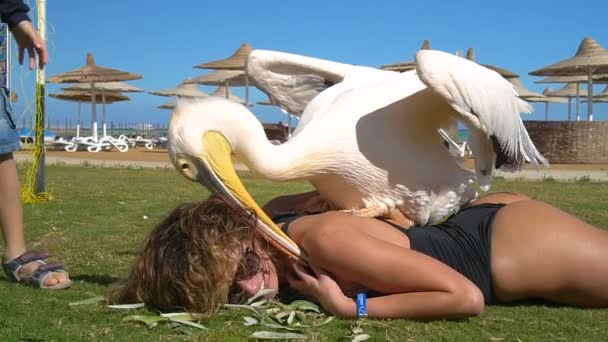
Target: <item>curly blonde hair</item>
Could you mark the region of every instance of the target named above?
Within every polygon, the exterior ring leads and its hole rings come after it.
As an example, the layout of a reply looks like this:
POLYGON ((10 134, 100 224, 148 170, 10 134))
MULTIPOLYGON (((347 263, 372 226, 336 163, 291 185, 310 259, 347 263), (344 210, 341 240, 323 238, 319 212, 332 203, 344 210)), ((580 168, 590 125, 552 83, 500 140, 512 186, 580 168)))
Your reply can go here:
POLYGON ((235 258, 230 252, 242 247, 244 241, 254 241, 256 217, 249 211, 233 206, 220 197, 210 196, 206 201, 199 203, 186 203, 178 206, 161 222, 153 229, 145 241, 142 253, 135 261, 128 276, 110 291, 109 301, 113 303, 128 303, 143 302, 149 307, 165 312, 178 310, 207 315, 214 313, 226 302, 233 276, 232 272, 235 258))

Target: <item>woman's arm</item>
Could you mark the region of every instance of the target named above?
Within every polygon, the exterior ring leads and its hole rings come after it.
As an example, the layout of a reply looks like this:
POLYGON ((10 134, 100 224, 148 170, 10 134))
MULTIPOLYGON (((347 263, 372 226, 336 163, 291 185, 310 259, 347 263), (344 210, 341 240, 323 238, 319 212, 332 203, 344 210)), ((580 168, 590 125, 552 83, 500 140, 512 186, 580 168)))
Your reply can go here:
POLYGON ((332 212, 298 219, 291 224, 289 234, 307 253, 312 264, 331 274, 331 278, 318 272, 315 277, 306 278, 305 274, 296 271, 299 280, 291 281, 295 288, 315 297, 330 313, 343 317, 356 317, 356 305, 353 300, 345 296, 338 286, 331 283, 330 279, 342 279, 358 283, 370 289, 388 295, 368 299, 368 312, 370 317, 385 317, 423 319, 444 318, 459 318, 481 314, 483 310, 483 296, 479 288, 463 276, 448 266, 432 258, 386 239, 393 232, 389 226, 378 220, 362 218, 342 213, 332 212), (373 234, 385 234, 384 239, 373 234))

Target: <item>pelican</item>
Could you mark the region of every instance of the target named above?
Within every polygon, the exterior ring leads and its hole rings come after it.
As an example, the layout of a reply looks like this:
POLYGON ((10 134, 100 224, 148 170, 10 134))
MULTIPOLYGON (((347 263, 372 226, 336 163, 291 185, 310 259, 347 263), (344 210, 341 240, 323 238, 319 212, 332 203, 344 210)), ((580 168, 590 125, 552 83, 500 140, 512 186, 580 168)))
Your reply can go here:
MULTIPOLYGON (((186 177, 213 189, 222 188, 247 207, 254 208, 263 222, 275 230, 273 223, 253 201, 238 179, 230 160, 230 154, 243 162, 253 172, 273 181, 309 180, 324 199, 339 208, 367 217, 389 215, 398 211, 416 224, 435 223, 477 197, 474 179, 484 191, 489 190, 493 169, 520 170, 527 161, 537 166, 548 163, 531 142, 519 114, 529 112, 532 106, 519 98, 512 84, 495 72, 468 60, 438 50, 423 50, 416 52, 416 70, 402 73, 340 63, 275 51, 253 50, 247 58, 246 70, 252 82, 289 113, 302 116, 290 140, 280 145, 272 145, 266 137, 262 125, 246 107, 219 97, 180 101, 171 116, 168 133, 169 138, 168 151, 175 168, 186 177), (463 168, 460 159, 452 155, 444 146, 437 130, 450 124, 454 119, 462 122, 469 130, 467 142, 471 149, 475 165, 475 173, 463 168)), ((282 246, 287 249, 292 248, 287 240, 282 246)))

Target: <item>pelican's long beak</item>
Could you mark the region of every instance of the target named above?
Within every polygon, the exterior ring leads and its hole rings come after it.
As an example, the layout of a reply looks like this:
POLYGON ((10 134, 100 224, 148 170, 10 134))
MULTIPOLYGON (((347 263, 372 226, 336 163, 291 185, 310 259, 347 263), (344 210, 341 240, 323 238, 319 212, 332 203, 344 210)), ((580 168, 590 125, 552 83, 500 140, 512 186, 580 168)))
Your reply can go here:
POLYGON ((264 238, 288 255, 300 259, 306 260, 305 256, 300 250, 296 243, 291 240, 268 216, 255 201, 245 188, 238 176, 233 165, 231 157, 231 147, 227 139, 221 133, 213 131, 208 131, 203 136, 204 152, 200 158, 194 158, 182 155, 178 158, 189 160, 192 165, 196 168, 196 180, 206 187, 212 192, 222 196, 228 200, 232 200, 235 204, 253 211, 256 215, 258 219, 258 228, 264 238))

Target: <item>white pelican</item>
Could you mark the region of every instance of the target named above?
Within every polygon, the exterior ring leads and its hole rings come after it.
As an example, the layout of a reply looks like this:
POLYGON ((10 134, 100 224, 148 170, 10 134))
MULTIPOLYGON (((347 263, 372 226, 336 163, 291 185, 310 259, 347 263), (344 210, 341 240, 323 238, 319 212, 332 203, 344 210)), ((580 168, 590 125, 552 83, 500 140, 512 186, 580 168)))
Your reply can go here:
POLYGON ((437 131, 453 120, 459 120, 469 129, 468 142, 474 158, 476 178, 482 190, 488 190, 494 168, 518 170, 527 162, 548 164, 531 142, 519 115, 532 110, 531 106, 519 98, 512 85, 497 73, 468 60, 436 50, 421 50, 416 55, 416 71, 401 73, 339 63, 274 51, 254 50, 248 57, 246 70, 253 83, 289 112, 302 117, 291 139, 281 145, 273 145, 267 140, 261 124, 246 107, 216 96, 178 103, 169 123, 169 155, 176 168, 188 178, 216 188, 225 184, 233 195, 257 212, 268 225, 273 226, 245 191, 230 163, 230 154, 244 162, 251 171, 274 181, 309 180, 326 200, 338 207, 367 217, 386 215, 398 210, 417 224, 435 223, 478 195, 472 184, 474 174, 461 166, 460 161, 446 150, 437 131))

